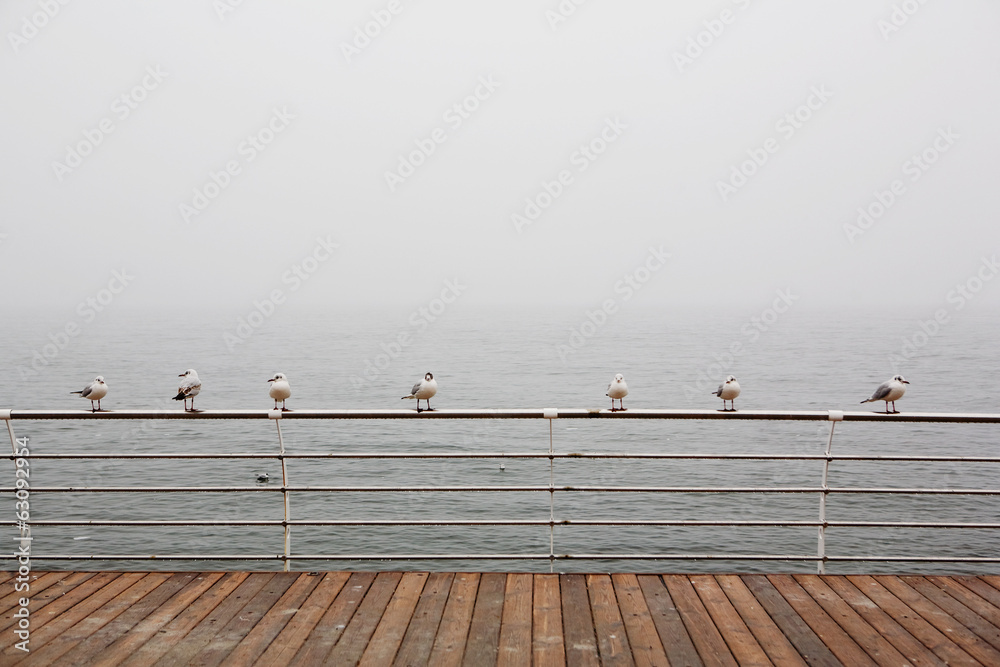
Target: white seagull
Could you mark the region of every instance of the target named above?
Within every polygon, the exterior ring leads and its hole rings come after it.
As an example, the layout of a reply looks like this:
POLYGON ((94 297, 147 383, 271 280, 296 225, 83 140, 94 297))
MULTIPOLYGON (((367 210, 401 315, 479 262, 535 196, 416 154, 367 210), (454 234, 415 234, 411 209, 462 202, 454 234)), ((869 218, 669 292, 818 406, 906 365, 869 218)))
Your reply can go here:
POLYGON ((202 384, 195 370, 189 369, 184 373, 180 374, 179 377, 186 378, 179 384, 178 393, 172 400, 184 400, 185 411, 196 412, 194 405, 194 397, 200 393, 202 384), (187 401, 190 397, 192 405, 188 411, 187 401))
POLYGON ((860 403, 874 402, 880 400, 886 401, 886 414, 898 414, 895 408, 895 401, 899 399, 904 395, 906 390, 904 385, 909 384, 901 375, 897 375, 889 380, 881 384, 870 397, 860 403), (889 403, 892 402, 892 412, 889 411, 889 403))
POLYGON ((101 411, 100 400, 108 394, 108 388, 103 376, 97 376, 94 381, 82 390, 70 393, 82 395, 81 397, 91 400, 92 406, 92 412, 101 411), (96 409, 94 405, 96 401, 96 409))
POLYGON ((729 375, 713 394, 723 399, 724 403, 723 411, 728 411, 726 408, 726 401, 730 401, 730 410, 735 411, 734 403, 734 399, 740 395, 741 390, 739 384, 734 376, 729 375))
POLYGON ((281 410, 286 412, 285 401, 291 394, 290 385, 285 375, 279 372, 267 382, 272 383, 269 391, 269 395, 275 402, 274 409, 278 409, 278 400, 282 402, 281 410))
POLYGON ((615 374, 613 381, 609 384, 606 395, 611 398, 612 404, 611 411, 626 410, 622 404, 622 399, 628 395, 628 390, 627 385, 622 374, 615 374), (617 398, 619 402, 619 408, 614 408, 614 402, 617 398))
POLYGON ((435 395, 437 390, 437 384, 433 377, 432 373, 428 372, 421 381, 413 385, 410 395, 402 397, 402 399, 417 399, 417 413, 421 411, 419 402, 424 399, 427 403, 426 410, 430 411, 434 410, 429 405, 429 399, 435 395))

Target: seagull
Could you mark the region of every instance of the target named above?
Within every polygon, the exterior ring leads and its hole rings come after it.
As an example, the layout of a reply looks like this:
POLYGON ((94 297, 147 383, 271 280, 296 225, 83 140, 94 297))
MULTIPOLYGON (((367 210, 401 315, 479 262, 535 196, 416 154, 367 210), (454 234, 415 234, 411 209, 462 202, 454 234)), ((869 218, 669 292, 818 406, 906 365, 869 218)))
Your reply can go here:
POLYGON ((734 399, 740 395, 740 386, 735 377, 729 374, 724 382, 720 384, 716 392, 711 392, 715 395, 723 399, 724 403, 723 411, 728 411, 725 406, 727 400, 730 401, 730 410, 735 411, 734 403, 734 399))
POLYGON ((195 370, 189 369, 184 373, 179 375, 179 377, 186 378, 179 384, 178 393, 172 400, 184 400, 185 411, 196 412, 194 405, 194 397, 200 393, 202 384, 195 370), (188 411, 187 400, 191 398, 191 407, 188 411))
POLYGON ((269 395, 275 402, 274 410, 278 409, 278 400, 282 402, 282 411, 288 411, 285 407, 285 400, 290 397, 291 393, 289 382, 284 374, 279 372, 274 375, 268 382, 272 384, 269 391, 269 395))
POLYGON ((258 473, 256 477, 257 482, 261 483, 265 483, 269 481, 269 475, 266 471, 262 473, 258 473))
POLYGON ((623 411, 627 410, 622 405, 622 399, 628 395, 628 390, 627 385, 622 374, 615 374, 613 381, 609 384, 606 396, 611 397, 612 403, 611 412, 620 410, 623 411), (613 406, 616 399, 619 401, 619 408, 617 409, 613 406))
POLYGON ((429 399, 435 395, 437 390, 437 384, 433 377, 432 373, 428 372, 421 381, 413 385, 410 395, 402 397, 402 399, 417 399, 417 413, 421 411, 419 403, 421 399, 427 402, 426 411, 433 411, 429 405, 429 399))
POLYGON ((92 383, 80 391, 75 391, 70 393, 81 395, 82 398, 90 399, 92 404, 92 412, 101 411, 100 400, 107 395, 108 389, 103 376, 97 376, 92 383), (96 401, 96 409, 94 406, 96 401))
POLYGON ((900 375, 897 375, 879 386, 870 397, 860 403, 874 402, 880 400, 886 401, 886 414, 898 414, 895 408, 895 401, 901 398, 905 392, 904 385, 910 383, 900 375), (889 403, 892 402, 892 412, 889 411, 889 403))

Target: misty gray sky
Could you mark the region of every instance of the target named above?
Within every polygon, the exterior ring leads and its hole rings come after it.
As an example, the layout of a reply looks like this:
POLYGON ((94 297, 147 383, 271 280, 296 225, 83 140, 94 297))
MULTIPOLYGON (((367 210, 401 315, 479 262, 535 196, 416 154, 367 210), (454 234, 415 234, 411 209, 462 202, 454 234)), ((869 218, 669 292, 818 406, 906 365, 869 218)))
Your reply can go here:
POLYGON ((0 4, 3 152, 0 161, 0 268, 6 304, 69 312, 125 271, 128 284, 120 302, 133 306, 206 306, 244 312, 276 289, 296 304, 411 309, 440 294, 447 279, 461 281, 464 304, 597 304, 613 295, 624 276, 643 279, 641 307, 768 305, 777 289, 791 289, 805 306, 873 306, 900 303, 942 308, 958 285, 976 287, 977 308, 1000 305, 1000 283, 989 261, 1000 248, 996 168, 1000 137, 1000 5, 990 1, 845 0, 835 3, 747 0, 700 2, 512 0, 492 3, 394 0, 337 3, 255 0, 71 3, 54 0, 11 0, 0 4), (652 250, 671 255, 663 267, 644 275, 652 250))

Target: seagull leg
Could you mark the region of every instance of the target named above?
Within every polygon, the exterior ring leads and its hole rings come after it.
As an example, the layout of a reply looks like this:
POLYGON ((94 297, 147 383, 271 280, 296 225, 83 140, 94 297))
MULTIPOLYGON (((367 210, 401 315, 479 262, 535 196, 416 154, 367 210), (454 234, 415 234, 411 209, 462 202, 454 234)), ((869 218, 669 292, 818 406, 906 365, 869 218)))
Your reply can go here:
POLYGON ((428 411, 433 411, 429 404, 429 398, 425 400, 426 404, 426 406, 425 410, 428 411))

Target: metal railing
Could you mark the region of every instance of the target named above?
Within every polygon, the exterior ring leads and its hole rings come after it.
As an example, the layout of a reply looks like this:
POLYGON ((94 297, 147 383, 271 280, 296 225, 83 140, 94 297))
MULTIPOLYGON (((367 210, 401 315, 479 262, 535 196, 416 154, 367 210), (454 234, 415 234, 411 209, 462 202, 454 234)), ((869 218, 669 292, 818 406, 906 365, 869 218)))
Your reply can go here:
MULTIPOLYGON (((0 410, 0 419, 6 423, 13 450, 8 459, 34 462, 68 460, 271 460, 281 463, 281 486, 21 486, 0 486, 0 493, 17 493, 20 488, 30 488, 30 494, 91 493, 187 494, 192 493, 281 493, 283 498, 283 519, 201 520, 74 520, 42 519, 20 525, 23 538, 30 526, 172 527, 231 526, 280 528, 283 533, 283 553, 190 554, 31 554, 34 560, 69 561, 164 560, 201 561, 281 561, 287 571, 293 561, 456 560, 548 560, 551 570, 557 560, 779 561, 815 562, 821 574, 828 562, 879 562, 1000 564, 1000 555, 981 556, 831 555, 826 552, 828 528, 890 528, 1000 530, 1000 522, 924 521, 839 521, 827 519, 827 502, 834 495, 999 496, 1000 488, 954 488, 829 485, 830 465, 836 462, 1000 464, 1000 456, 836 455, 832 453, 835 426, 840 421, 963 424, 999 424, 1000 414, 922 413, 884 414, 869 412, 813 411, 732 411, 637 410, 619 411, 550 408, 525 410, 439 410, 419 413, 409 410, 206 411, 193 413, 174 411, 111 411, 107 412, 0 410), (551 423, 556 419, 827 421, 830 425, 824 454, 698 454, 630 452, 557 452, 551 423), (34 454, 20 455, 12 421, 63 420, 270 420, 275 424, 278 444, 276 453, 34 454), (548 420, 548 450, 519 452, 287 452, 281 426, 287 420, 401 420, 405 419, 444 420, 548 420), (730 553, 556 553, 555 528, 561 526, 618 527, 722 527, 745 528, 810 527, 818 529, 816 554, 730 553), (292 528, 298 526, 340 527, 489 526, 548 527, 548 553, 292 553, 292 528), (714 461, 815 461, 822 466, 819 485, 773 486, 674 486, 556 485, 555 461, 589 461, 610 459, 638 461, 669 460, 714 461), (487 492, 499 494, 533 492, 548 493, 548 519, 489 518, 485 519, 293 519, 290 494, 331 494, 359 492, 382 494, 487 492), (289 462, 308 460, 346 460, 351 459, 391 460, 408 459, 548 459, 549 484, 523 485, 295 485, 290 480, 289 462), (556 494, 816 494, 819 500, 817 520, 656 519, 652 518, 593 519, 556 517, 556 494)), ((0 521, 0 525, 20 526, 18 521, 0 521)), ((0 559, 10 560, 16 556, 0 555, 0 559)))

